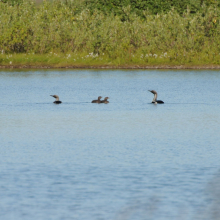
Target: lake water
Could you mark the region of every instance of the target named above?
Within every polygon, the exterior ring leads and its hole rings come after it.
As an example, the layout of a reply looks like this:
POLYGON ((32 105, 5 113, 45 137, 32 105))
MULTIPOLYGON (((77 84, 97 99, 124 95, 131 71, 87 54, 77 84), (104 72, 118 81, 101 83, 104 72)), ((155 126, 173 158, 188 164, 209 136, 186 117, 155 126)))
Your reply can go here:
POLYGON ((220 71, 196 70, 185 71, 157 70, 14 70, 10 71, 0 70, 0 92, 1 96, 0 113, 0 219, 6 220, 134 220, 151 219, 155 220, 220 219, 220 171, 220 71), (92 99, 97 99, 98 95, 110 97, 110 104, 91 104, 92 99), (159 105, 150 104, 154 95, 148 91, 152 89, 158 91, 158 99, 164 100, 165 104, 159 105), (58 94, 63 103, 59 105, 53 104, 54 99, 50 95, 58 94))

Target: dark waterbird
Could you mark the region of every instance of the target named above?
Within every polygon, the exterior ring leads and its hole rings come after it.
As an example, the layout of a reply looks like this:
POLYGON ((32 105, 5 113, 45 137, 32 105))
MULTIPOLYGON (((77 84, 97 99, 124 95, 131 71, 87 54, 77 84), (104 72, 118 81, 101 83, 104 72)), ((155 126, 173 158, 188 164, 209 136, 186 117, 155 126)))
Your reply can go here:
POLYGON ((55 98, 56 99, 53 103, 57 104, 61 104, 63 102, 59 100, 59 96, 57 95, 49 95, 55 98))
POLYGON ((105 103, 106 104, 110 102, 108 101, 109 97, 105 97, 105 99, 100 101, 102 102, 100 103, 105 103))
POLYGON ((154 90, 147 90, 154 94, 154 99, 153 97, 152 103, 157 104, 163 104, 165 103, 161 100, 157 100, 157 92, 154 90))
POLYGON ((103 97, 99 96, 98 99, 99 100, 94 100, 90 103, 101 103, 101 98, 103 97))

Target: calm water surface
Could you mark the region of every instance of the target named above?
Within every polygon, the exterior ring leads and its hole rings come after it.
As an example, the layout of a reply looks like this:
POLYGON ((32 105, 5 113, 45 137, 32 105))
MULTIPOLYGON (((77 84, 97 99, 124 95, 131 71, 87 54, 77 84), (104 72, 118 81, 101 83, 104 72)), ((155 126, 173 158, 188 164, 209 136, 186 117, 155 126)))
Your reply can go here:
POLYGON ((64 71, 56 70, 32 70, 28 71, 0 71, 0 92, 1 96, 0 115, 0 220, 73 220, 131 220, 153 219, 157 220, 196 219, 220 219, 220 214, 218 210, 220 202, 220 93, 220 71, 167 71, 145 70, 136 71, 103 70, 68 70, 64 71), (165 105, 157 105, 151 104, 153 96, 148 89, 155 89, 158 93, 158 98, 164 101, 165 105), (91 104, 91 100, 96 99, 99 95, 109 97, 110 104, 91 104), (60 106, 53 104, 52 94, 58 94, 63 102, 60 106))

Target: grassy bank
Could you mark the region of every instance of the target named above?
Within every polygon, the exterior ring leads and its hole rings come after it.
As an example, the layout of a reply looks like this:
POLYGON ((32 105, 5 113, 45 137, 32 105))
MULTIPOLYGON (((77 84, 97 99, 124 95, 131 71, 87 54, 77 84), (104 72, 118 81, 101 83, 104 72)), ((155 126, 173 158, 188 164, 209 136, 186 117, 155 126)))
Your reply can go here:
POLYGON ((116 59, 112 59, 105 55, 100 55, 91 53, 87 54, 67 53, 68 54, 50 52, 49 54, 35 54, 31 53, 27 54, 0 54, 0 67, 15 68, 19 68, 23 67, 28 68, 34 67, 35 68, 39 67, 40 68, 89 68, 87 67, 97 68, 101 67, 102 68, 220 68, 220 54, 209 54, 203 57, 202 54, 193 54, 188 56, 182 57, 176 54, 170 54, 166 53, 158 54, 135 54, 131 55, 129 54, 121 59, 120 57, 116 59))
POLYGON ((108 65, 112 66, 133 65, 184 65, 188 66, 197 65, 216 65, 220 64, 220 11, 218 7, 210 7, 203 5, 200 11, 193 14, 188 11, 181 15, 173 9, 168 12, 155 15, 143 11, 144 16, 141 17, 131 11, 129 6, 123 9, 126 16, 126 20, 122 20, 119 15, 106 15, 99 11, 94 10, 92 13, 86 8, 82 9, 76 1, 58 1, 51 2, 45 1, 40 5, 36 5, 33 1, 25 0, 20 5, 12 6, 10 4, 0 3, 0 65, 50 65, 54 67, 74 65, 108 65))

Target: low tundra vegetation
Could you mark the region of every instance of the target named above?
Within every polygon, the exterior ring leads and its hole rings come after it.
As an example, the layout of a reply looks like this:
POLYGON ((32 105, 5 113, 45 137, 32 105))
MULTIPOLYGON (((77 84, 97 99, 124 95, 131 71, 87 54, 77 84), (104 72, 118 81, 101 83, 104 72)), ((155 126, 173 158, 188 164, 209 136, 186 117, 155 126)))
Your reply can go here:
POLYGON ((0 1, 0 65, 31 64, 71 65, 149 65, 168 64, 179 65, 186 64, 191 65, 220 64, 220 12, 219 7, 212 5, 207 5, 203 4, 197 12, 191 13, 190 9, 180 13, 174 8, 168 11, 155 14, 142 10, 141 17, 134 11, 130 5, 123 8, 123 13, 127 16, 121 16, 113 13, 107 14, 97 9, 90 9, 82 6, 82 3, 71 0, 63 1, 59 0, 53 1, 45 1, 41 4, 37 4, 33 1, 29 0, 24 0, 16 4, 5 3, 0 1))

